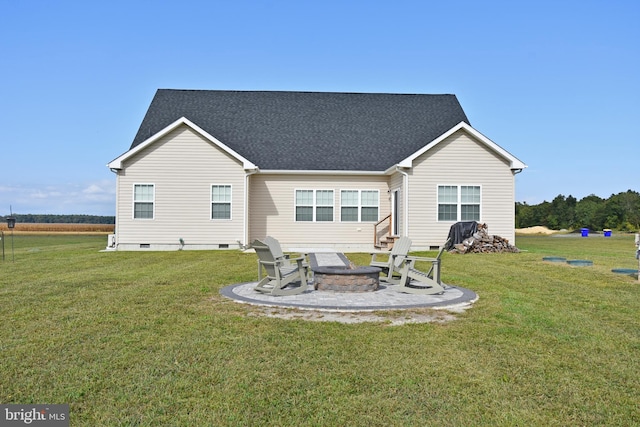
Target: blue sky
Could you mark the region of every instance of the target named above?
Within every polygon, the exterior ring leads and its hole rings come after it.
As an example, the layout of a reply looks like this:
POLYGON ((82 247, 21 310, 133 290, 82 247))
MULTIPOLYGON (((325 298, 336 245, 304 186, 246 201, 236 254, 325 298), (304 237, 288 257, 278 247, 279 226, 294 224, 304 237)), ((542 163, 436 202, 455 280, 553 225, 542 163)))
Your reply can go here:
POLYGON ((562 194, 580 199, 592 193, 604 198, 631 189, 638 192, 639 143, 636 126, 640 118, 640 3, 634 0, 580 1, 394 1, 179 1, 0 1, 0 213, 36 213, 113 215, 115 211, 115 176, 105 165, 128 149, 157 88, 236 90, 269 90, 456 94, 473 127, 529 165, 516 179, 516 200, 534 205, 562 194))

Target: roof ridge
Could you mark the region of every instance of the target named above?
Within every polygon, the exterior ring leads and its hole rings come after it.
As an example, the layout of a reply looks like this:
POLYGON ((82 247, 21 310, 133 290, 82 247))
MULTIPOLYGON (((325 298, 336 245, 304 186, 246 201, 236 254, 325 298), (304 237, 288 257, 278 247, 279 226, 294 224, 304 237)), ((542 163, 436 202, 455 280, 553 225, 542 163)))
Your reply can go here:
POLYGON ((415 93, 407 92, 403 93, 383 92, 352 92, 330 91, 322 91, 304 90, 300 91, 292 90, 256 90, 234 89, 189 89, 167 88, 158 88, 157 91, 170 92, 195 92, 218 93, 282 93, 305 94, 329 94, 360 95, 378 95, 401 96, 457 96, 452 93, 415 93))

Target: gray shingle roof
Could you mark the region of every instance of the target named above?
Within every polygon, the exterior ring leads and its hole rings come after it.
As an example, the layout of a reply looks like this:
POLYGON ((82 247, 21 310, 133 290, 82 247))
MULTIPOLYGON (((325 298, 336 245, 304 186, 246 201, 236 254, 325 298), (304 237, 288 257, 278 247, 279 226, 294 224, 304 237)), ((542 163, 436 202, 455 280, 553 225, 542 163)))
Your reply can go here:
POLYGON ((336 170, 383 171, 414 153, 462 121, 470 124, 455 95, 443 95, 250 91, 169 90, 161 88, 155 95, 131 147, 133 148, 181 117, 185 117, 244 157, 264 170, 336 170))

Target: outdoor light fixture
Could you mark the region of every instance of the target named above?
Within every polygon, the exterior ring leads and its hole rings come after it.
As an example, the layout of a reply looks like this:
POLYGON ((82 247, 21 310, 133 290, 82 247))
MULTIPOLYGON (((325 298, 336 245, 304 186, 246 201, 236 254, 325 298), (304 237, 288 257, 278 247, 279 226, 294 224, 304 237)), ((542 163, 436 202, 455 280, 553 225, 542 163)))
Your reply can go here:
MULTIPOLYGON (((13 235, 13 230, 15 226, 16 222, 16 218, 13 215, 12 208, 10 205, 10 214, 9 216, 5 218, 7 222, 7 225, 8 229, 11 229, 11 235, 12 257, 12 261, 16 260, 15 259, 14 256, 13 235)), ((4 239, 3 240, 3 261, 4 259, 4 239)), ((4 233, 3 236, 4 237, 4 233)))

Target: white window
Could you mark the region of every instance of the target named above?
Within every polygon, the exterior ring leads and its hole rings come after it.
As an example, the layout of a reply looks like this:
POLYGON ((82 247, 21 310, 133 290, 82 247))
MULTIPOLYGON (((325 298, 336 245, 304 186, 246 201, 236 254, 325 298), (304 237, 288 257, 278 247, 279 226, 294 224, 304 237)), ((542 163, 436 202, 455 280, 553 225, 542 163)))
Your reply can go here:
POLYGON ((218 220, 226 220, 231 219, 231 185, 212 185, 211 196, 211 219, 218 220))
POLYGON ((295 217, 296 221, 313 221, 314 203, 313 190, 296 190, 295 205, 296 212, 295 213, 295 217))
POLYGON ((460 210, 461 216, 460 214, 461 221, 480 221, 480 186, 461 186, 460 189, 461 201, 460 210))
POLYGON ((155 193, 154 184, 134 184, 133 205, 133 215, 134 219, 153 219, 154 217, 155 193))
POLYGON ((295 220, 298 222, 312 221, 319 222, 332 222, 334 209, 334 190, 295 190, 295 220))
POLYGON ((341 221, 346 222, 359 222, 359 190, 341 190, 341 221))
POLYGON ((373 222, 378 221, 379 205, 379 190, 341 190, 341 221, 346 222, 373 222))
POLYGON ((460 186, 454 185, 440 185, 438 188, 438 221, 480 221, 481 190, 479 186, 474 186, 464 185, 460 186))

